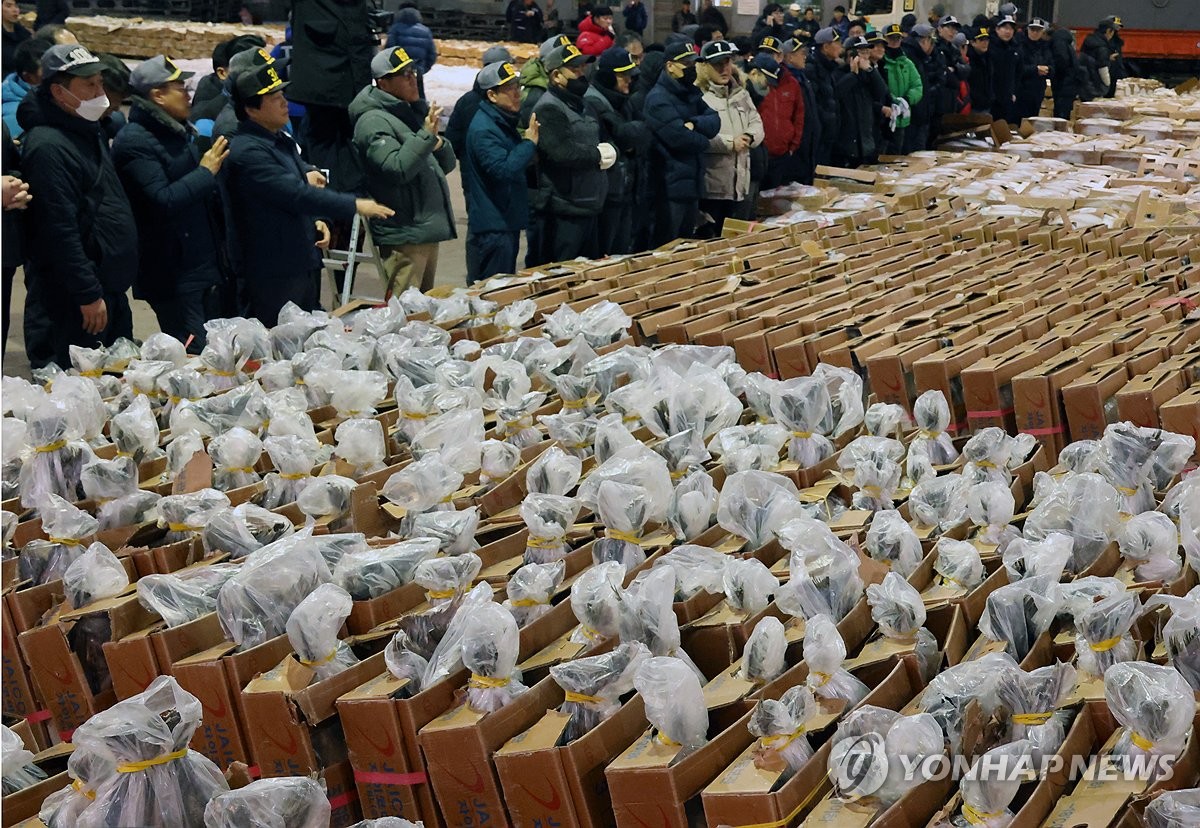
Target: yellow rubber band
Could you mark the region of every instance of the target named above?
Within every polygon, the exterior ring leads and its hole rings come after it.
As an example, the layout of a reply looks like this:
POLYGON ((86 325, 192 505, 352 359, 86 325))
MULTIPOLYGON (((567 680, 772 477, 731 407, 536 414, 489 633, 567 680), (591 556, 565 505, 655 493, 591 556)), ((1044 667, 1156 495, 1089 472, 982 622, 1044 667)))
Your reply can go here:
POLYGON ((449 590, 431 590, 426 593, 426 597, 430 600, 443 600, 453 598, 457 590, 451 589, 449 590))
POLYGON ((79 371, 79 376, 83 377, 96 378, 101 376, 103 372, 103 369, 90 369, 90 370, 79 371))
POLYGON ((281 473, 278 475, 281 479, 288 480, 300 480, 310 477, 309 473, 281 473))
POLYGON ((819 785, 814 787, 810 793, 785 817, 779 820, 768 822, 738 826, 738 828, 785 828, 792 823, 800 813, 806 809, 817 796, 819 794, 824 794, 825 789, 819 785))
POLYGON ((562 407, 569 410, 579 410, 584 408, 587 403, 587 399, 580 399, 578 400, 568 400, 564 401, 562 407))
POLYGON ((427 419, 432 415, 424 413, 405 411, 401 411, 401 416, 406 419, 417 420, 423 420, 427 419))
POLYGON ((583 636, 590 641, 598 641, 603 640, 604 636, 598 631, 586 625, 581 625, 580 630, 583 636))
POLYGON ((67 538, 50 536, 48 539, 51 543, 67 546, 84 546, 83 542, 79 539, 75 538, 67 538))
POLYGON ((1138 491, 1136 488, 1133 488, 1117 486, 1116 488, 1119 493, 1126 496, 1131 497, 1136 495, 1138 491))
POLYGON ((548 538, 537 538, 531 536, 527 541, 527 547, 535 549, 552 549, 561 546, 565 543, 565 536, 560 536, 548 538))
POLYGON ((478 689, 498 689, 508 686, 511 680, 505 676, 500 678, 483 676, 476 674, 472 674, 469 680, 469 686, 478 689))
POLYGON ((925 439, 936 440, 943 433, 922 429, 918 429, 918 436, 925 439))
POLYGON ((75 791, 89 799, 94 801, 96 797, 96 791, 89 789, 85 789, 82 784, 81 780, 76 779, 72 783, 72 787, 75 791))
POLYGON ((599 704, 604 701, 602 698, 569 691, 565 692, 565 702, 588 704, 599 704))
POLYGON ((207 369, 207 373, 220 377, 237 377, 237 371, 222 371, 211 368, 207 369))
POLYGON ((225 470, 229 472, 254 473, 255 469, 251 466, 235 467, 226 467, 225 470))
POLYGON ((815 686, 822 687, 829 683, 833 676, 833 674, 815 671, 809 675, 812 676, 816 676, 820 678, 820 682, 815 686))
POLYGON ((642 544, 643 538, 636 535, 612 529, 606 529, 605 533, 608 538, 622 541, 638 545, 642 544))
POLYGON ((677 471, 670 471, 670 479, 674 480, 678 480, 683 478, 687 473, 687 472, 683 470, 677 471))
POLYGON ((204 527, 189 525, 185 523, 168 523, 168 530, 175 532, 196 532, 201 531, 204 527))
POLYGON ((1089 647, 1095 652, 1107 652, 1115 647, 1122 640, 1123 636, 1117 636, 1099 642, 1094 644, 1089 643, 1089 647))
POLYGON ((118 764, 116 769, 118 773, 130 773, 142 771, 154 766, 166 764, 172 761, 183 758, 188 754, 189 751, 187 747, 155 758, 128 763, 124 763, 118 764))
POLYGON ((681 747, 682 744, 672 739, 661 730, 656 733, 655 739, 660 743, 668 747, 681 747))
POLYGON ((1135 731, 1130 731, 1131 735, 1131 741, 1136 747, 1147 751, 1153 749, 1153 743, 1135 731))
POLYGON ((941 575, 941 578, 944 586, 952 586, 958 589, 967 589, 966 585, 959 581, 949 576, 941 575))
POLYGON ((1000 811, 988 813, 981 812, 964 802, 962 808, 962 815, 971 825, 981 825, 986 823, 987 821, 1003 815, 1004 811, 1000 811))
POLYGON ((1053 715, 1052 711, 1046 712, 1028 713, 1014 714, 1011 721, 1015 724, 1026 726, 1039 726, 1045 724, 1053 715))
POLYGON ((809 431, 793 431, 792 433, 793 437, 804 439, 808 439, 813 437, 813 432, 809 431))
POLYGON ((302 659, 298 659, 302 665, 309 667, 314 667, 323 665, 331 662, 336 656, 339 650, 335 647, 328 655, 320 659, 310 661, 302 659))
POLYGON ((47 453, 59 450, 63 448, 67 445, 67 440, 63 439, 49 444, 34 447, 34 451, 38 453, 47 453))
POLYGON ((801 736, 805 734, 806 730, 803 726, 788 734, 782 734, 774 736, 767 736, 759 738, 759 743, 763 748, 781 751, 801 736))
POLYGON ((987 469, 993 469, 998 468, 997 464, 985 460, 981 460, 976 463, 976 467, 987 469))
POLYGON ((526 599, 522 599, 510 600, 511 607, 524 608, 549 605, 549 601, 539 601, 535 599, 528 598, 526 599))

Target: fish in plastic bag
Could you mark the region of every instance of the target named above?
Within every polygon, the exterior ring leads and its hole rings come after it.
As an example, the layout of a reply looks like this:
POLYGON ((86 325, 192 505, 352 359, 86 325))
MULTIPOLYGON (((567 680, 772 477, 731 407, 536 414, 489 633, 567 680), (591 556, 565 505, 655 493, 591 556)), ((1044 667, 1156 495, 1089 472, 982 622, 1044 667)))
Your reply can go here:
POLYGON ((314 671, 313 681, 319 682, 343 672, 360 661, 345 641, 339 640, 338 633, 351 612, 353 601, 348 592, 333 583, 325 583, 318 586, 295 607, 285 625, 286 634, 299 662, 314 671))
POLYGON ((789 553, 789 581, 776 592, 776 601, 782 610, 796 617, 806 618, 819 614, 826 614, 839 620, 845 617, 863 595, 864 584, 858 572, 859 558, 853 550, 834 535, 827 525, 808 517, 803 517, 787 523, 779 532, 779 542, 789 553))
POLYGON ((668 509, 668 521, 678 540, 685 541, 693 540, 709 528, 711 524, 718 505, 718 493, 710 475, 701 468, 689 473, 680 480, 674 489, 668 509))
POLYGON ((911 421, 903 406, 886 403, 875 403, 866 409, 864 417, 864 427, 870 436, 891 438, 900 440, 904 430, 911 421))
POLYGON ((295 528, 286 517, 246 501, 236 507, 218 510, 209 517, 200 536, 207 556, 227 552, 233 560, 237 560, 293 533, 295 528))
POLYGON ((1160 594, 1149 597, 1144 607, 1147 612, 1160 606, 1167 606, 1171 611, 1169 619, 1162 625, 1161 638, 1167 653, 1168 663, 1181 673, 1193 688, 1200 688, 1200 587, 1181 597, 1160 594))
POLYGON ((498 711, 529 689, 520 682, 520 673, 516 667, 520 644, 518 626, 511 612, 501 604, 489 603, 471 614, 464 627, 461 658, 464 665, 472 673, 467 685, 467 704, 478 713, 490 713, 498 711))
POLYGON ((680 748, 676 761, 702 747, 707 742, 708 712, 704 701, 702 687, 693 667, 677 658, 666 656, 649 658, 638 668, 633 684, 645 702, 646 717, 654 729, 656 740, 667 746, 680 748))
POLYGON ((1130 518, 1125 524, 1118 538, 1119 548, 1126 561, 1135 565, 1135 576, 1139 582, 1153 581, 1172 582, 1178 577, 1182 569, 1182 562, 1179 555, 1179 530, 1169 516, 1160 512, 1144 512, 1130 518))
POLYGON ((565 575, 565 563, 561 561, 549 563, 526 563, 510 576, 506 586, 507 599, 503 604, 511 612, 519 627, 524 627, 551 611, 551 601, 565 575))
POLYGON ((620 629, 624 588, 625 569, 620 563, 611 561, 594 565, 582 573, 571 586, 570 597, 572 609, 580 625, 570 636, 571 642, 579 644, 594 644, 617 634, 620 629))
POLYGON ((374 547, 348 553, 342 556, 333 570, 333 582, 339 585, 349 593, 354 601, 365 601, 377 598, 413 581, 418 565, 437 556, 439 545, 438 540, 430 538, 415 538, 383 547, 374 547))
POLYGON ((934 571, 940 578, 942 585, 958 590, 964 594, 969 593, 983 583, 986 573, 978 548, 973 543, 945 538, 940 538, 935 545, 934 571))
POLYGON ((559 711, 571 717, 558 743, 565 745, 584 735, 614 715, 621 707, 620 697, 633 690, 634 678, 644 662, 651 658, 648 650, 640 642, 624 642, 609 652, 592 657, 580 658, 550 667, 550 675, 564 691, 565 699, 559 711))
POLYGON ((968 517, 968 494, 971 487, 962 476, 957 474, 948 474, 924 479, 913 488, 909 500, 909 505, 915 526, 934 529, 938 533, 945 533, 964 522, 968 517))
POLYGON ((81 439, 77 428, 71 424, 67 404, 57 400, 47 399, 35 406, 26 419, 26 438, 33 451, 21 463, 18 479, 18 486, 22 506, 26 508, 38 508, 47 494, 59 496, 69 501, 77 501, 82 495, 80 480, 83 467, 94 457, 91 450, 81 439))
POLYGON ((221 510, 230 508, 231 504, 229 498, 223 493, 209 487, 192 493, 164 496, 159 503, 159 526, 169 529, 162 542, 166 545, 187 539, 202 532, 210 519, 221 510))
POLYGON ((513 474, 521 462, 521 450, 511 443, 490 439, 482 444, 480 476, 480 485, 489 489, 513 474))
POLYGON ((1060 606, 1061 599, 1057 589, 1057 581, 1047 574, 1025 578, 1019 582, 1000 587, 988 596, 984 613, 979 622, 979 631, 993 641, 1004 642, 1007 654, 1018 660, 1024 659, 1040 635, 1048 630, 1060 606))
POLYGON ((781 675, 786 667, 785 656, 787 645, 784 627, 780 620, 771 616, 766 616, 758 622, 748 639, 743 653, 740 677, 757 685, 766 684, 781 675))
POLYGON ((784 778, 790 778, 813 756, 813 749, 805 733, 806 726, 820 711, 812 692, 802 685, 788 689, 778 700, 765 699, 758 702, 752 711, 747 726, 750 734, 758 738, 758 751, 755 757, 755 766, 767 770, 783 771, 784 778))
POLYGON ((914 530, 896 510, 883 510, 875 512, 864 541, 864 548, 872 559, 886 564, 891 570, 907 578, 918 568, 923 557, 922 545, 914 530))
POLYGON ((961 814, 953 820, 955 828, 969 828, 974 825, 983 828, 1006 828, 1013 822, 1014 814, 1008 809, 1024 780, 1019 771, 1029 768, 1025 759, 1031 745, 1022 739, 990 749, 976 760, 962 779, 959 786, 962 799, 961 814))
POLYGON ((64 594, 74 608, 79 609, 97 601, 116 596, 125 590, 130 584, 129 577, 119 560, 104 544, 97 542, 90 545, 85 552, 72 563, 63 574, 64 594))
POLYGON ((350 466, 347 476, 355 478, 370 474, 385 468, 386 446, 383 425, 378 419, 352 418, 344 421, 338 425, 335 434, 337 444, 333 455, 350 466))
POLYGON ((137 581, 137 593, 139 601, 145 608, 160 615, 168 627, 180 626, 215 610, 220 589, 240 568, 235 564, 216 564, 204 566, 190 567, 172 574, 155 574, 145 575, 137 581))
POLYGON ((769 542, 784 525, 803 515, 795 484, 784 476, 768 472, 746 471, 729 476, 721 490, 716 519, 723 529, 747 540, 751 549, 757 549, 769 542))
POLYGON ((847 654, 845 643, 833 620, 828 615, 819 614, 807 619, 803 642, 803 655, 809 670, 805 685, 818 697, 834 700, 843 700, 848 708, 855 706, 867 695, 868 689, 863 682, 851 674, 842 666, 847 654))
POLYGON ((565 497, 579 482, 582 472, 582 459, 569 455, 557 446, 552 446, 531 463, 526 476, 527 489, 529 493, 551 494, 565 497))
POLYGON ((1111 752, 1114 757, 1179 757, 1191 730, 1194 711, 1194 694, 1185 679, 1172 667, 1132 661, 1118 663, 1108 669, 1104 677, 1106 703, 1113 716, 1125 729, 1111 752))
POLYGON ((948 430, 951 424, 951 413, 949 404, 944 393, 938 390, 930 390, 920 395, 915 402, 913 408, 913 417, 919 431, 913 443, 921 445, 927 451, 934 466, 943 466, 955 463, 959 457, 959 451, 954 445, 948 430))
POLYGON ((35 539, 30 541, 21 549, 18 568, 21 579, 32 581, 36 584, 44 584, 62 578, 68 567, 84 553, 86 548, 84 540, 98 532, 99 520, 56 495, 48 492, 44 497, 38 510, 47 539, 35 539))
POLYGON ((1077 573, 1089 567, 1119 534, 1121 527, 1119 511, 1122 496, 1102 475, 1091 473, 1071 474, 1059 481, 1054 481, 1047 475, 1040 473, 1035 476, 1036 503, 1025 522, 1023 533, 1026 540, 1042 540, 1055 531, 1071 536, 1074 542, 1072 558, 1068 570, 1077 573))
POLYGON ((206 806, 204 816, 206 828, 328 828, 331 809, 324 782, 306 777, 284 777, 256 780, 245 787, 217 795, 206 806))
POLYGON ((120 454, 131 456, 138 464, 161 458, 165 453, 159 448, 160 428, 151 409, 149 398, 139 395, 129 407, 113 417, 110 423, 110 432, 120 454))
POLYGON ((1149 802, 1143 816, 1148 828, 1189 828, 1200 823, 1200 787, 1163 792, 1149 802))
POLYGON ((28 788, 47 778, 45 771, 33 763, 34 754, 26 748, 20 736, 15 733, 7 726, 0 725, 0 759, 3 765, 2 788, 5 796, 28 788))
POLYGON ((642 544, 641 531, 650 518, 650 494, 644 487, 606 480, 600 486, 597 496, 597 513, 605 528, 605 536, 593 543, 593 558, 595 562, 616 561, 622 563, 628 573, 646 560, 646 554, 642 544))
POLYGON ((926 611, 920 595, 915 588, 896 572, 888 572, 881 583, 866 587, 866 594, 872 617, 884 637, 906 645, 911 644, 925 676, 932 677, 940 665, 939 646, 934 636, 923 626, 926 619, 926 611))
POLYGON ((1014 583, 1024 578, 1042 575, 1052 576, 1055 581, 1060 580, 1070 564, 1073 556, 1074 540, 1070 535, 1054 532, 1046 535, 1039 540, 1032 540, 1020 537, 1013 539, 1003 552, 1002 557, 1010 583, 1014 583))
POLYGON ((960 755, 963 749, 962 740, 966 712, 970 702, 978 702, 984 717, 991 717, 998 709, 997 685, 1003 678, 1020 670, 1013 658, 1005 653, 987 653, 978 659, 951 666, 934 677, 921 695, 920 709, 936 718, 949 744, 952 755, 960 755))
POLYGON ((385 482, 381 494, 388 500, 411 514, 439 510, 454 510, 452 495, 462 487, 463 475, 441 462, 437 455, 433 455, 414 462, 394 474, 385 482))
POLYGON ((409 537, 430 537, 438 539, 441 551, 448 555, 459 556, 478 550, 479 544, 475 537, 480 520, 480 516, 478 506, 459 511, 435 511, 413 515, 410 520, 406 520, 407 533, 409 537))
POLYGON ((38 817, 47 828, 73 828, 82 812, 92 804, 101 788, 111 782, 116 775, 116 760, 106 751, 94 750, 76 745, 67 760, 67 771, 72 780, 72 784, 47 796, 39 810, 38 817))
POLYGON ((1075 642, 1077 666, 1082 678, 1090 680, 1101 678, 1114 663, 1136 660, 1139 650, 1138 644, 1131 635, 1132 627, 1143 610, 1135 592, 1125 592, 1113 595, 1091 604, 1075 616, 1076 632, 1075 642))
POLYGON ((528 529, 528 538, 524 558, 525 563, 550 563, 566 557, 571 551, 566 538, 567 533, 574 524, 581 508, 580 502, 573 498, 555 495, 533 493, 526 496, 519 508, 519 512, 528 529))
POLYGON ((656 561, 655 566, 668 566, 674 569, 676 580, 675 601, 686 601, 702 592, 717 594, 723 592, 726 565, 729 559, 724 555, 708 547, 686 544, 674 548, 656 561))
POLYGON ((675 576, 671 569, 659 567, 644 573, 634 580, 621 596, 619 627, 621 641, 641 641, 655 656, 671 656, 690 666, 699 681, 707 680, 682 648, 678 620, 673 608, 675 589, 675 576))
POLYGON ((302 513, 315 520, 325 520, 332 530, 344 528, 351 518, 352 494, 358 484, 352 479, 338 475, 322 475, 311 479, 297 497, 296 505, 302 513))
POLYGON ((774 419, 791 432, 792 436, 788 449, 788 459, 803 468, 812 467, 833 455, 835 448, 826 435, 833 431, 835 423, 829 391, 825 382, 816 377, 801 377, 777 383, 772 389, 771 408, 774 419))
POLYGON ((1058 709, 1069 699, 1077 684, 1077 671, 1071 664, 1059 663, 1026 672, 1018 667, 998 670, 993 680, 995 695, 1011 714, 1013 740, 1027 740, 1029 753, 1037 764, 1057 753, 1065 738, 1069 713, 1058 709))
POLYGON ((746 617, 751 617, 765 610, 771 602, 771 596, 779 588, 780 582, 761 561, 753 558, 742 559, 730 558, 727 562, 723 578, 723 586, 727 602, 730 608, 746 617))
POLYGON ((995 482, 1009 487, 1013 478, 1012 470, 1023 462, 1038 446, 1035 436, 1023 433, 1013 437, 1001 428, 989 426, 972 436, 964 445, 963 455, 966 460, 962 473, 965 478, 973 483, 995 482))
POLYGON ((1093 458, 1098 473, 1118 491, 1118 511, 1125 515, 1134 515, 1155 509, 1153 472, 1157 452, 1163 441, 1164 432, 1155 429, 1139 427, 1127 422, 1107 425, 1093 458))
POLYGON ((425 589, 428 602, 435 607, 460 597, 467 591, 482 568, 482 562, 478 556, 469 552, 462 555, 442 558, 431 558, 421 561, 416 567, 413 580, 425 589))

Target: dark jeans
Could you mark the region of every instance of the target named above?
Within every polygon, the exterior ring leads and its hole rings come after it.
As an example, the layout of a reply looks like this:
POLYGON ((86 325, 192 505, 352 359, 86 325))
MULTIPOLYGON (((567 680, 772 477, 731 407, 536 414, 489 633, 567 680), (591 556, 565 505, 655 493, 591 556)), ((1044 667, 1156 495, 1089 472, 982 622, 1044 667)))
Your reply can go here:
POLYGON ((632 253, 633 214, 632 203, 608 204, 598 218, 598 255, 602 256, 632 253))
POLYGON ((466 241, 467 281, 469 285, 485 280, 496 274, 515 273, 520 235, 519 231, 494 231, 468 234, 466 241))
POLYGON ((198 354, 203 349, 206 339, 205 322, 220 316, 218 287, 214 286, 180 291, 173 297, 148 300, 154 310, 161 331, 174 337, 187 345, 189 353, 198 354))
POLYGON ((292 301, 303 310, 312 311, 320 308, 320 269, 308 273, 284 279, 269 277, 260 281, 247 280, 245 284, 245 292, 249 305, 249 314, 270 328, 277 324, 279 312, 286 303, 292 301))
POLYGON ((896 155, 900 155, 904 153, 905 137, 909 127, 898 127, 895 131, 885 137, 882 154, 896 155))
POLYGON ((597 216, 559 216, 551 214, 542 214, 542 252, 540 263, 560 262, 577 258, 581 256, 592 258, 596 257, 597 216))
POLYGON ((925 149, 930 131, 929 121, 918 121, 914 119, 904 131, 903 154, 908 154, 925 149))
MULTIPOLYGON (((76 345, 89 348, 112 345, 119 337, 132 338, 132 315, 126 293, 106 293, 103 297, 107 307, 108 325, 98 336, 83 331, 82 315, 79 306, 57 304, 41 309, 45 325, 40 344, 46 351, 28 352, 31 368, 40 368, 52 361, 64 369, 71 368, 70 345, 76 345), (46 359, 47 350, 50 356, 46 359)), ((28 335, 29 327, 27 319, 26 329, 28 335)))
POLYGON ((761 191, 768 191, 798 180, 801 166, 799 158, 793 153, 769 158, 767 165, 767 172, 761 185, 761 191))
POLYGON ((3 278, 3 292, 2 296, 3 300, 3 339, 0 343, 0 347, 5 353, 10 322, 11 297, 16 267, 5 267, 2 272, 3 278))
POLYGON ((674 201, 668 200, 663 203, 656 219, 656 231, 653 246, 659 247, 676 239, 685 238, 694 238, 698 219, 699 201, 674 201))

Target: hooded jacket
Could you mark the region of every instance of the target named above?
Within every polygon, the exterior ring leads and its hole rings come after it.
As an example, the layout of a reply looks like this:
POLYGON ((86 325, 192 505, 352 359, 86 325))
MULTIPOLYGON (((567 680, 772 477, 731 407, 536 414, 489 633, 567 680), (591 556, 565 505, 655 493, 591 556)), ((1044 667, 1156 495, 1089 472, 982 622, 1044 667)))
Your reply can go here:
POLYGON ((656 157, 662 160, 661 172, 662 192, 668 200, 686 202, 701 198, 704 174, 704 157, 709 148, 709 142, 720 132, 721 118, 704 100, 702 91, 694 86, 686 86, 663 69, 654 87, 646 96, 643 117, 655 140, 656 157), (684 126, 688 121, 693 124, 692 130, 684 126))
POLYGON ((528 60, 521 68, 519 78, 522 89, 522 102, 519 119, 519 125, 523 129, 528 125, 530 117, 536 104, 549 87, 549 77, 539 57, 528 60))
POLYGON ((22 144, 22 170, 34 197, 27 210, 26 222, 30 242, 26 253, 47 287, 46 297, 65 306, 84 306, 102 298, 105 293, 123 293, 130 286, 138 265, 137 231, 130 205, 113 165, 100 125, 65 112, 54 103, 46 85, 30 94, 18 109, 18 121, 25 131, 22 144))
POLYGON ((483 100, 468 129, 462 175, 468 208, 468 225, 470 234, 488 232, 516 232, 526 227, 529 211, 527 179, 529 168, 536 155, 536 146, 530 141, 523 139, 517 130, 517 117, 501 110, 489 101, 483 100))
POLYGON ((700 80, 704 102, 720 116, 720 130, 711 140, 705 154, 705 169, 703 197, 709 199, 739 201, 746 199, 751 189, 750 160, 750 149, 735 152, 734 143, 737 137, 744 134, 751 136, 751 148, 761 145, 764 139, 763 122, 744 84, 741 72, 735 68, 732 80, 727 86, 700 80))
POLYGON ((1084 84, 1083 72, 1078 53, 1075 48, 1075 38, 1071 29, 1057 28, 1050 33, 1050 49, 1053 62, 1053 72, 1051 76, 1051 83, 1055 97, 1076 97, 1084 84))
POLYGON ((178 288, 198 288, 217 284, 220 272, 218 266, 220 200, 216 175, 199 165, 200 155, 196 142, 196 131, 190 124, 177 122, 151 101, 134 96, 128 125, 120 131, 112 146, 113 161, 131 205, 140 240, 138 277, 134 293, 139 298, 154 299, 172 296, 178 288))
POLYGON ((34 88, 14 72, 6 76, 0 86, 0 104, 2 108, 3 119, 11 137, 15 139, 20 137, 23 131, 17 120, 17 111, 20 104, 34 88))
POLYGON ((588 15, 578 25, 579 34, 576 40, 576 46, 585 55, 597 56, 615 44, 615 38, 612 32, 599 26, 594 20, 592 16, 588 15))
POLYGON ((363 89, 350 104, 349 115, 354 128, 353 144, 365 171, 365 185, 371 197, 396 211, 392 218, 370 220, 372 236, 376 244, 388 246, 437 243, 457 237, 446 174, 455 168, 455 157, 450 141, 442 140, 424 129, 423 122, 429 106, 423 102, 408 104, 373 85, 363 89))
POLYGON ((767 95, 758 105, 758 111, 763 124, 764 140, 770 157, 777 158, 793 153, 800 147, 803 136, 806 115, 803 91, 795 76, 788 72, 780 72, 779 84, 771 88, 767 95))
MULTIPOLYGON (((887 85, 890 96, 894 99, 905 99, 912 108, 921 102, 924 92, 921 76, 913 62, 902 52, 896 56, 886 54, 879 68, 887 85)), ((897 129, 906 128, 911 122, 911 116, 897 119, 897 129)))
POLYGON ((428 73, 437 61, 437 50, 431 30, 422 23, 419 11, 412 7, 399 10, 396 21, 388 32, 387 48, 402 47, 418 66, 422 74, 428 73))

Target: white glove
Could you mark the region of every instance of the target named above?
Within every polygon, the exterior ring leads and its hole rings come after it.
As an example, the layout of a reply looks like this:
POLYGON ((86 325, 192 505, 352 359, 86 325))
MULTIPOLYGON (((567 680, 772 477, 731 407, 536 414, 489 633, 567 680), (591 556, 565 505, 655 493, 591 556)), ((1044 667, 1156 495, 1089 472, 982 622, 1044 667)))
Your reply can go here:
POLYGON ((600 170, 606 170, 614 165, 618 157, 616 148, 606 142, 598 145, 598 149, 600 154, 600 170))

